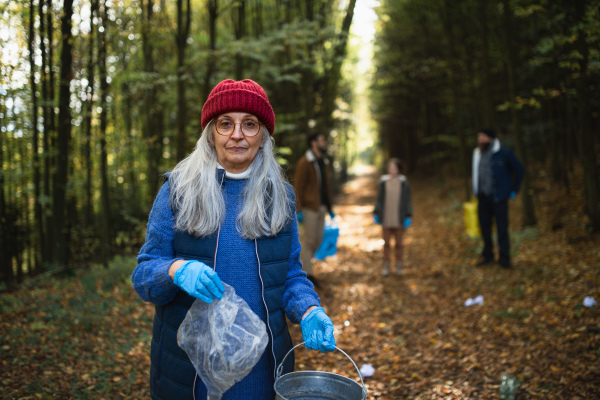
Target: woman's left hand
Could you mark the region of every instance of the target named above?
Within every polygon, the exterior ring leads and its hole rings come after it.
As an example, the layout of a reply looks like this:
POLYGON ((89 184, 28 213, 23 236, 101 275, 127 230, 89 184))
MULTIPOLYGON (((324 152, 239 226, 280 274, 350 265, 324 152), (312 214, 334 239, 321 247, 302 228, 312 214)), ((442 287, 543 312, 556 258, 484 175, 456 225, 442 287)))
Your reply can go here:
POLYGON ((323 352, 334 351, 336 345, 334 335, 334 330, 332 320, 326 315, 325 311, 321 306, 312 310, 306 317, 302 319, 300 324, 301 326, 303 339, 306 348, 323 352))

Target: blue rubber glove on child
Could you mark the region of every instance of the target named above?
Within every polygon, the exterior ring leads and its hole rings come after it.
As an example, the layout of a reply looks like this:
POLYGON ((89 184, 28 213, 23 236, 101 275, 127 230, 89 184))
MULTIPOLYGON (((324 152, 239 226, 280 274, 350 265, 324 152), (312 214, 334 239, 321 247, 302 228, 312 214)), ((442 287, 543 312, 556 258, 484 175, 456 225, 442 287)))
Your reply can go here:
POLYGON ((412 220, 410 217, 405 219, 403 225, 404 229, 406 229, 412 224, 412 220))
POLYGON ((377 224, 380 224, 381 223, 380 219, 377 215, 373 215, 374 222, 377 224))
POLYGON ((323 352, 334 351, 336 345, 334 335, 334 330, 332 321, 326 314, 322 307, 319 307, 312 310, 300 323, 301 327, 303 340, 306 348, 323 352))
POLYGON ((201 300, 207 303, 211 303, 215 299, 221 299, 224 292, 224 288, 222 283, 216 272, 211 268, 204 264, 198 261, 193 260, 184 262, 175 273, 173 281, 179 287, 192 296, 201 300))

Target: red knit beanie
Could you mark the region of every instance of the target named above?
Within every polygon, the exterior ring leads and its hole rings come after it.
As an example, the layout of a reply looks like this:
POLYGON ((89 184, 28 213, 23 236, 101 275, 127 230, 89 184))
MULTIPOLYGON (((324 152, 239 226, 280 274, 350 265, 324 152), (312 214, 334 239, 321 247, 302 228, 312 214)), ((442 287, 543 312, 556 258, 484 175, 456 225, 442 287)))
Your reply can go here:
POLYGON ((238 81, 228 79, 221 82, 213 88, 209 96, 202 109, 201 120, 201 124, 202 130, 214 118, 224 113, 231 112, 245 112, 250 113, 258 117, 260 122, 264 124, 271 135, 273 135, 275 126, 275 115, 267 96, 262 87, 255 82, 249 79, 238 81))

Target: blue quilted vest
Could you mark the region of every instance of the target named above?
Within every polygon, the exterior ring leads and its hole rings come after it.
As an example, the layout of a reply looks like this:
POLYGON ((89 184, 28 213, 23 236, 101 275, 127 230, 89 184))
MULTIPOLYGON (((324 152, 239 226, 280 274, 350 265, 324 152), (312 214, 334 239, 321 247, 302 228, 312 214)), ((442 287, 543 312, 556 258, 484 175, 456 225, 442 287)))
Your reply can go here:
MULTIPOLYGON (((185 400, 194 398, 193 393, 196 371, 187 355, 177 344, 177 330, 195 299, 181 289, 172 302, 165 305, 156 306, 153 327, 153 336, 151 344, 151 368, 150 375, 151 397, 156 400, 185 400)), ((270 338, 266 351, 270 352, 276 369, 286 354, 293 346, 282 307, 282 297, 284 293, 292 240, 291 234, 292 224, 290 223, 274 237, 266 237, 255 240, 264 301, 267 308, 267 328, 270 338)), ((209 237, 197 238, 187 233, 177 231, 174 238, 175 257, 187 260, 198 260, 213 268, 217 247, 217 232, 209 237)), ((293 353, 285 362, 284 373, 292 372, 294 367, 293 353)), ((223 181, 224 170, 217 170, 217 180, 223 181)))

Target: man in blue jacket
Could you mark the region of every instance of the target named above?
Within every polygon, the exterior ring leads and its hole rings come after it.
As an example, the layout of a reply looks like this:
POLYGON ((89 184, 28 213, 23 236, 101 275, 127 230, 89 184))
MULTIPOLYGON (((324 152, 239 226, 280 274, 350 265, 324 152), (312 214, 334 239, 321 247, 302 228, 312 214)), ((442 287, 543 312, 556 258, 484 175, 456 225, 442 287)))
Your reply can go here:
POLYGON ((488 127, 478 131, 478 147, 473 151, 472 179, 474 195, 478 198, 478 214, 480 227, 484 243, 483 258, 477 265, 484 266, 494 261, 493 245, 491 232, 492 224, 492 218, 495 216, 499 251, 499 264, 504 268, 511 268, 509 235, 508 230, 508 200, 515 198, 521 184, 524 174, 524 167, 511 150, 501 146, 494 131, 488 127))

